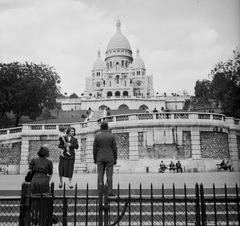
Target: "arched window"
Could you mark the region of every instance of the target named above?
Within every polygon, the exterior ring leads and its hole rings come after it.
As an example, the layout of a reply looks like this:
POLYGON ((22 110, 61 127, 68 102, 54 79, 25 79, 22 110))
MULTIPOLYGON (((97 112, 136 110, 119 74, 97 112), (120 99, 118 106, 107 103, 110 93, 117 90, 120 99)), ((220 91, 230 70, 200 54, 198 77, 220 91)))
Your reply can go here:
POLYGON ((119 82, 120 76, 118 74, 116 77, 116 83, 119 84, 119 82))
POLYGON ((120 96, 120 92, 118 91, 116 91, 115 94, 116 97, 119 97, 120 96))
POLYGON ((128 91, 124 91, 123 94, 123 96, 128 96, 128 91))
POLYGON ((121 63, 122 66, 124 66, 124 60, 122 60, 121 63))
POLYGON ((119 106, 118 109, 119 110, 124 111, 129 110, 129 107, 125 104, 123 104, 119 106))
POLYGON ((110 91, 108 91, 107 94, 108 97, 111 97, 112 96, 112 92, 110 91))

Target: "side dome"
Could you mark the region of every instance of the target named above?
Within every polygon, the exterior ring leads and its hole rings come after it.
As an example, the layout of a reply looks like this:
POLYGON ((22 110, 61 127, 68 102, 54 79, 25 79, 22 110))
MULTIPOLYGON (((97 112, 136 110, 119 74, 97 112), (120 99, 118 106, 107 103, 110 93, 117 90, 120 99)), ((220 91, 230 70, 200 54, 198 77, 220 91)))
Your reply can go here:
POLYGON ((116 26, 117 24, 117 28, 116 33, 110 40, 107 47, 107 51, 115 49, 126 49, 131 51, 131 47, 129 42, 125 36, 121 33, 121 25, 120 20, 118 20, 116 26))
POLYGON ((139 49, 137 49, 137 55, 132 64, 133 69, 141 69, 139 68, 144 69, 145 69, 145 65, 142 59, 140 58, 139 53, 139 49))
POLYGON ((93 66, 92 70, 97 70, 105 68, 104 67, 104 61, 102 60, 100 54, 101 56, 100 50, 98 50, 98 56, 94 63, 93 62, 93 66))

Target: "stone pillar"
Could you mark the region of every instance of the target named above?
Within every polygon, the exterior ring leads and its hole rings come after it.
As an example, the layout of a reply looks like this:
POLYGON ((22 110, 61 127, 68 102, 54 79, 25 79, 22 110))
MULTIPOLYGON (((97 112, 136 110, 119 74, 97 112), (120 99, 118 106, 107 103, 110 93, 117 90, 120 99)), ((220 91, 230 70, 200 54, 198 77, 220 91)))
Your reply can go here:
POLYGON ((21 154, 20 165, 20 174, 26 174, 28 170, 28 166, 29 162, 28 163, 29 149, 29 142, 28 137, 24 136, 23 135, 22 140, 21 154))
POLYGON ((192 159, 195 160, 200 160, 201 158, 201 154, 200 139, 200 132, 197 128, 193 128, 191 131, 191 137, 192 153, 192 159))
POLYGON ((197 128, 193 127, 191 131, 191 136, 192 154, 192 160, 194 160, 191 165, 190 167, 191 169, 189 170, 193 170, 195 172, 204 171, 205 168, 204 165, 203 161, 201 159, 201 154, 200 137, 200 132, 197 128))
POLYGON ((76 137, 78 140, 79 147, 76 151, 75 149, 75 160, 74 169, 77 173, 78 172, 80 164, 80 158, 81 144, 81 140, 77 137, 76 137))
POLYGON ((86 161, 88 169, 88 172, 96 172, 96 165, 94 164, 93 153, 93 146, 94 138, 94 134, 90 133, 92 134, 87 134, 86 145, 86 161))
POLYGON ((231 164, 234 169, 234 171, 239 171, 239 166, 238 161, 239 163, 238 154, 237 139, 236 132, 232 130, 231 130, 229 134, 228 134, 229 150, 230 154, 230 158, 231 164))
POLYGON ((138 161, 139 159, 138 141, 138 132, 129 132, 129 158, 130 162, 133 161, 138 161))

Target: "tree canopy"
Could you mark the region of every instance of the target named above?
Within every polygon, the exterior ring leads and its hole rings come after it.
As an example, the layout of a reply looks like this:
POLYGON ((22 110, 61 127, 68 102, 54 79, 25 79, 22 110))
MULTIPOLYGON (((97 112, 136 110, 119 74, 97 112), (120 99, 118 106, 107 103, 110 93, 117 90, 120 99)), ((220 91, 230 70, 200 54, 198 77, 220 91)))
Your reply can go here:
POLYGON ((209 76, 210 78, 209 80, 197 81, 195 87, 195 94, 196 98, 201 98, 205 100, 214 99, 216 102, 217 106, 220 106, 224 114, 227 116, 240 118, 240 54, 238 49, 233 51, 233 59, 230 59, 225 62, 218 62, 211 71, 209 76))
POLYGON ((14 62, 12 63, 0 63, 0 82, 1 86, 0 93, 1 98, 0 101, 0 118, 4 116, 8 112, 12 112, 15 116, 15 126, 18 126, 20 119, 23 115, 29 116, 29 118, 34 120, 41 115, 43 108, 53 109, 56 105, 56 99, 60 94, 57 86, 60 82, 60 78, 54 68, 44 64, 24 63, 14 62))

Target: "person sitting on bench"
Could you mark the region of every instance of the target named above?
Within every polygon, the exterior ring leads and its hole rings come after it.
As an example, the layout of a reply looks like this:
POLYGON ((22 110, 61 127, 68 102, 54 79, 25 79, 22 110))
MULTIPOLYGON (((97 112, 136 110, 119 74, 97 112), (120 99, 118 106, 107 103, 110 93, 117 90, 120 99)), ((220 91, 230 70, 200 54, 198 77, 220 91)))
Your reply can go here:
POLYGON ((167 168, 163 162, 162 160, 159 166, 159 173, 164 173, 166 168, 167 168))
POLYGON ((176 164, 176 168, 177 172, 182 172, 182 167, 180 162, 179 160, 176 164))
POLYGON ((175 166, 172 160, 170 164, 169 163, 169 168, 170 172, 173 171, 174 172, 175 170, 175 166))
POLYGON ((222 159, 222 162, 220 164, 220 169, 227 170, 228 169, 226 164, 224 159, 223 161, 222 159))
POLYGON ((229 161, 227 161, 226 164, 227 170, 232 171, 233 171, 233 169, 229 161))

